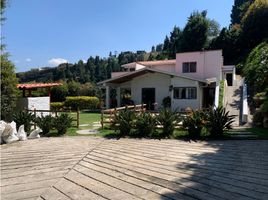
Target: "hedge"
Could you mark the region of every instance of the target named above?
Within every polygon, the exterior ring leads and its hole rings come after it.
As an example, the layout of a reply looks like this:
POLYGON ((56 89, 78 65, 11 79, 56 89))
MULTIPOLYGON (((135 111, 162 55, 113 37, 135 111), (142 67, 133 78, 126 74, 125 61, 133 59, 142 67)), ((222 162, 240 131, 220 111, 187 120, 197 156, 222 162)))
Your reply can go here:
POLYGON ((51 110, 55 111, 63 109, 64 103, 65 102, 51 102, 50 104, 51 110))
POLYGON ((74 97, 66 97, 66 100, 64 104, 65 107, 71 107, 72 110, 75 110, 80 109, 78 110, 85 109, 94 109, 98 108, 100 100, 96 97, 84 96, 76 96, 74 97))

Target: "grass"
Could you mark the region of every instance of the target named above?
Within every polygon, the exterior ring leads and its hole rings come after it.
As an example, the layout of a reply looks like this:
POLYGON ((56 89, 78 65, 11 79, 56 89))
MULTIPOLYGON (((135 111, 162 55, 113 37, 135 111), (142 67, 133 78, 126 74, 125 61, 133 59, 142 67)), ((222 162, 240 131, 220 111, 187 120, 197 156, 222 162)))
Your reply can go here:
MULTIPOLYGON (((100 122, 101 118, 101 114, 99 113, 95 113, 81 112, 79 115, 79 124, 85 126, 79 126, 79 128, 72 127, 68 129, 67 133, 64 135, 71 136, 81 136, 75 132, 78 130, 89 129, 91 129, 93 128, 93 122, 100 122)), ((70 113, 70 116, 76 119, 76 113, 70 113)), ((76 124, 76 122, 73 122, 74 127, 76 124)), ((94 137, 94 134, 93 135, 94 137)))
POLYGON ((259 139, 268 139, 268 129, 266 128, 256 127, 252 127, 254 128, 249 128, 246 130, 256 134, 257 135, 259 139))

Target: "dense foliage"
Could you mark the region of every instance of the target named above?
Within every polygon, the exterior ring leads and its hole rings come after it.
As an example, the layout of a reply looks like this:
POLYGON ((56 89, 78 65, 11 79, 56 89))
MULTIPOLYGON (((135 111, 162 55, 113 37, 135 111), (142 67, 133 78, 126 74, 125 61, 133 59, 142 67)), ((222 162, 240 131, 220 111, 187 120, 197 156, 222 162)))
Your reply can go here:
POLYGON ((205 112, 201 111, 194 111, 188 115, 183 121, 183 127, 186 128, 189 134, 189 137, 195 139, 200 138, 201 134, 201 132, 206 123, 207 114, 205 112))
POLYGON ((77 96, 73 97, 66 97, 66 101, 64 102, 64 106, 68 108, 69 107, 73 110, 75 110, 80 109, 78 110, 87 109, 95 109, 99 107, 100 102, 98 98, 97 97, 83 96, 77 96))
POLYGON ((22 125, 24 125, 25 132, 26 131, 29 135, 31 128, 31 126, 34 121, 35 117, 31 112, 25 111, 20 111, 13 114, 13 119, 16 123, 17 129, 22 125))
POLYGON ((2 56, 1 54, 1 119, 3 120, 10 121, 15 110, 17 97, 18 91, 16 87, 17 83, 17 79, 15 73, 15 68, 14 66, 8 58, 7 54, 3 54, 2 56))
POLYGON ((46 115, 48 116, 44 116, 38 117, 34 120, 37 126, 41 128, 42 129, 42 133, 41 133, 43 136, 48 134, 49 132, 53 127, 53 122, 54 118, 50 115, 46 115))
POLYGON ((117 113, 115 115, 114 122, 113 120, 112 127, 117 131, 119 131, 120 136, 126 136, 130 135, 132 128, 133 130, 134 124, 135 115, 134 111, 127 109, 120 111, 117 113))
MULTIPOLYGON (((11 121, 12 115, 16 106, 17 92, 18 92, 16 87, 17 81, 18 83, 15 73, 15 67, 13 63, 8 59, 8 53, 5 52, 5 46, 2 42, 2 34, 1 36, 1 47, 0 45, 1 55, 0 59, 1 61, 1 91, 1 119, 7 121, 11 121)), ((6 0, 1 0, 0 3, 0 17, 1 29, 5 19, 3 15, 7 4, 6 0)))
POLYGON ((232 8, 231 19, 231 25, 240 24, 243 17, 247 11, 249 7, 254 0, 234 0, 234 4, 232 8))
POLYGON ((265 90, 265 88, 268 88, 268 44, 267 42, 263 42, 255 48, 252 51, 249 55, 245 63, 245 65, 243 70, 243 74, 245 77, 246 81, 249 85, 252 93, 253 95, 259 92, 261 92, 265 90))
POLYGON ((58 135, 62 135, 66 133, 67 131, 67 129, 71 127, 72 121, 73 119, 68 114, 64 113, 58 116, 53 119, 53 127, 57 130, 58 134, 58 135))
POLYGON ((64 108, 64 102, 51 102, 50 104, 50 108, 52 111, 56 111, 61 110, 64 108))
POLYGON ((136 132, 136 136, 145 137, 150 137, 154 135, 156 126, 156 118, 152 115, 151 114, 146 112, 143 112, 136 116, 135 124, 136 132))
POLYGON ((162 126, 162 129, 161 132, 157 135, 161 138, 166 138, 170 137, 173 133, 175 129, 175 126, 179 123, 180 119, 179 115, 175 112, 168 108, 160 110, 159 114, 156 118, 157 122, 158 125, 162 126))
POLYGON ((182 38, 182 45, 181 49, 183 52, 194 51, 199 51, 203 49, 204 48, 207 41, 209 26, 209 22, 207 18, 206 17, 206 11, 201 12, 203 13, 196 12, 192 13, 188 20, 188 21, 183 31, 182 38))
POLYGON ((209 130, 211 138, 212 137, 222 137, 224 132, 225 131, 231 129, 231 125, 234 121, 235 116, 231 115, 229 115, 229 111, 226 111, 226 109, 222 107, 219 107, 212 109, 208 112, 208 116, 207 120, 206 125, 209 130))
POLYGON ((250 49, 250 50, 263 41, 263 40, 268 38, 268 1, 266 0, 255 0, 249 7, 242 19, 242 24, 241 22, 242 28, 242 37, 243 41, 245 41, 246 48, 250 49))

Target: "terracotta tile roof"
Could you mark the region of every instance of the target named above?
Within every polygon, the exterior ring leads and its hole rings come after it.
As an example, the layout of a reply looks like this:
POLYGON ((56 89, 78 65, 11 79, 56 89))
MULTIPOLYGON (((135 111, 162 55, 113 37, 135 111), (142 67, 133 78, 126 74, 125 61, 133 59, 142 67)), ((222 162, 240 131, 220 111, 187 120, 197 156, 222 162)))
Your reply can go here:
POLYGON ((135 67, 136 63, 137 64, 143 65, 148 67, 152 66, 165 65, 174 65, 176 64, 176 60, 174 59, 172 60, 165 60, 149 61, 140 61, 129 63, 122 65, 122 67, 135 67))
POLYGON ((136 62, 139 64, 146 66, 162 65, 172 65, 176 64, 176 60, 174 59, 172 60, 166 60, 150 61, 146 61, 136 62))
POLYGON ((60 83, 31 83, 29 84, 17 84, 17 88, 21 89, 25 89, 38 88, 43 88, 57 86, 63 85, 60 83))

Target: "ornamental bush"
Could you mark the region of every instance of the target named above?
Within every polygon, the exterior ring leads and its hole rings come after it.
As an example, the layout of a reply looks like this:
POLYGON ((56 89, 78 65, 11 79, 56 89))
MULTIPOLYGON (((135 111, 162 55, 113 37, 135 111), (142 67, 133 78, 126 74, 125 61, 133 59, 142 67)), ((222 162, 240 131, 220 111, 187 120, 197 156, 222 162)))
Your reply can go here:
POLYGON ((180 116, 174 111, 170 110, 172 109, 165 108, 165 109, 160 110, 159 114, 156 118, 157 122, 157 124, 163 127, 162 130, 157 136, 161 138, 165 138, 170 137, 173 133, 175 129, 175 127, 181 120, 180 116))
POLYGON ((71 124, 73 119, 68 114, 64 113, 59 116, 55 117, 53 123, 53 127, 57 130, 58 134, 58 135, 62 135, 66 133, 68 128, 72 127, 71 126, 71 124))
POLYGON ((210 136, 213 137, 219 137, 223 136, 224 131, 231 129, 231 126, 234 121, 235 116, 233 115, 229 115, 229 111, 226 111, 226 109, 222 107, 218 107, 214 109, 212 107, 208 113, 208 120, 206 124, 207 127, 210 133, 210 136))
POLYGON ((34 114, 30 113, 32 112, 22 111, 18 111, 20 112, 17 112, 13 114, 13 118, 16 123, 16 126, 17 130, 21 125, 24 125, 25 130, 29 135, 31 128, 31 124, 34 120, 35 118, 34 114))
POLYGON ((57 111, 63 109, 64 103, 62 102, 51 102, 50 105, 51 110, 53 111, 57 111))
POLYGON ((119 131, 120 136, 129 136, 134 125, 135 118, 135 114, 133 110, 125 109, 120 111, 115 114, 115 117, 112 124, 111 123, 112 128, 116 131, 119 131))
POLYGON ((201 134, 201 132, 206 123, 207 114, 205 112, 201 111, 194 111, 186 117, 183 121, 183 127, 186 128, 189 134, 189 137, 193 139, 197 139, 200 138, 201 134))
POLYGON ((64 106, 69 107, 71 107, 72 110, 75 110, 80 109, 78 110, 85 109, 94 109, 98 108, 99 104, 99 98, 95 97, 85 96, 77 96, 73 97, 66 97, 66 102, 65 100, 64 106))
POLYGON ((154 134, 156 126, 156 121, 155 117, 151 114, 146 112, 143 112, 136 116, 135 126, 136 130, 136 132, 135 136, 146 137, 150 137, 154 134))
POLYGON ((38 127, 40 127, 42 130, 42 135, 44 136, 48 134, 49 132, 53 127, 53 122, 54 118, 52 116, 48 115, 46 116, 44 116, 38 117, 34 120, 38 127))

